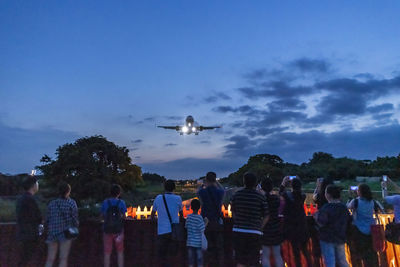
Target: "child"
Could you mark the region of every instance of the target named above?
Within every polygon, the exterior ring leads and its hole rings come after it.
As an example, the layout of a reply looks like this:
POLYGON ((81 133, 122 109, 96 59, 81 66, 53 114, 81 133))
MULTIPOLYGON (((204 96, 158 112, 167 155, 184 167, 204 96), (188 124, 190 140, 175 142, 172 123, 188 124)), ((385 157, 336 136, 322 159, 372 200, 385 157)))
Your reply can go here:
POLYGON ((327 185, 325 192, 325 196, 328 202, 315 215, 316 222, 320 227, 320 241, 322 254, 326 267, 333 267, 337 266, 344 267, 348 267, 348 263, 346 259, 345 251, 346 233, 350 217, 347 207, 341 202, 340 197, 341 189, 334 185, 327 185))
POLYGON ((201 215, 197 214, 200 208, 200 201, 197 199, 193 199, 191 203, 191 207, 193 211, 193 214, 188 215, 185 226, 187 229, 187 239, 188 257, 189 267, 193 267, 197 261, 197 267, 203 267, 202 242, 202 235, 205 229, 205 224, 201 215))

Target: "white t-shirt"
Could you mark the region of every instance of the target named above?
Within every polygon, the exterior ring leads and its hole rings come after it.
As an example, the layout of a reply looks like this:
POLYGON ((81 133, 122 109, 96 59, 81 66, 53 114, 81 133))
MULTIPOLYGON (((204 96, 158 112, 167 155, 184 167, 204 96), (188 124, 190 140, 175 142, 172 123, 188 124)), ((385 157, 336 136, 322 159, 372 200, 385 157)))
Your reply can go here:
MULTIPOLYGON (((168 217, 165 206, 162 193, 156 197, 153 204, 153 211, 156 211, 158 215, 158 235, 170 233, 172 232, 171 228, 171 224, 168 217)), ((182 209, 182 200, 180 196, 170 193, 166 193, 165 196, 168 207, 169 212, 173 223, 179 223, 179 218, 178 214, 182 209)))
POLYGON ((392 195, 394 196, 389 196, 385 197, 385 201, 389 204, 393 205, 394 211, 395 221, 396 223, 400 223, 400 195, 392 195))

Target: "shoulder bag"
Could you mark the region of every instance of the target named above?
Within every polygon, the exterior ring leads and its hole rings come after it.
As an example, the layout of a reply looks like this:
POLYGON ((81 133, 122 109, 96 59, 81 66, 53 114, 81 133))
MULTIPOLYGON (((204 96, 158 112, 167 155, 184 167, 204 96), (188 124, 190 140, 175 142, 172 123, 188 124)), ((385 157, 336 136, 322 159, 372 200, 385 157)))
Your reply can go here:
POLYGON ((163 199, 166 210, 171 226, 171 228, 172 240, 177 241, 183 241, 184 239, 184 231, 183 226, 179 223, 173 223, 172 220, 168 207, 166 199, 165 194, 163 194, 163 199))

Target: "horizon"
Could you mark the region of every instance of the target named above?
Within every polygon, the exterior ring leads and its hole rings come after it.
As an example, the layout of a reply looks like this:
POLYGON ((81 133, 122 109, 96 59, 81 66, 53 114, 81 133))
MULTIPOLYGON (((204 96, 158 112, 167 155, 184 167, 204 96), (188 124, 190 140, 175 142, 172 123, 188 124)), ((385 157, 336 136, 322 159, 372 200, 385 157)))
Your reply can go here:
POLYGON ((400 37, 399 2, 357 2, 337 1, 325 4, 315 0, 305 3, 290 1, 279 3, 258 1, 250 2, 233 1, 228 4, 220 2, 184 3, 176 1, 158 2, 111 3, 106 1, 90 1, 82 3, 53 2, 45 4, 5 1, 0 4, 0 33, 2 37, 0 55, 0 157, 0 172, 10 173, 29 172, 45 153, 53 158, 57 147, 85 136, 102 135, 118 145, 128 147, 133 162, 146 171, 169 177, 200 177, 212 169, 220 178, 237 170, 252 155, 265 153, 278 155, 287 162, 306 162, 314 152, 323 151, 334 156, 373 160, 380 156, 397 156, 400 151, 400 37), (223 125, 221 129, 201 132, 198 136, 181 136, 175 131, 156 128, 155 125, 181 125, 187 115, 192 115, 201 126, 223 125))

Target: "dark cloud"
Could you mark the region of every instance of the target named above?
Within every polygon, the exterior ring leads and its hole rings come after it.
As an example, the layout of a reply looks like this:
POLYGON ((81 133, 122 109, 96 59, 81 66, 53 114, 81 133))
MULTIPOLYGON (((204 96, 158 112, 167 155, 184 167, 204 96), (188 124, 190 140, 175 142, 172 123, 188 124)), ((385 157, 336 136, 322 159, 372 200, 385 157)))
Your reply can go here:
POLYGON ((300 71, 301 72, 309 72, 326 73, 330 71, 331 69, 331 65, 328 61, 320 59, 301 58, 293 61, 288 64, 288 66, 296 69, 300 71))
POLYGON ((203 140, 198 143, 202 144, 211 144, 211 141, 207 140, 203 140))
POLYGON ((168 147, 176 146, 179 144, 173 143, 168 143, 163 146, 168 147))
POLYGON ((14 174, 16 173, 27 172, 36 166, 40 164, 40 160, 43 155, 47 154, 52 158, 58 147, 64 144, 73 142, 81 136, 75 133, 58 130, 50 128, 46 128, 35 130, 10 127, 0 122, 0 172, 14 174))
POLYGON ((270 135, 265 139, 252 140, 243 136, 234 136, 229 139, 232 143, 227 145, 225 155, 228 157, 236 156, 245 158, 258 153, 265 153, 276 154, 282 157, 285 161, 299 163, 307 161, 311 157, 313 152, 320 151, 331 153, 335 156, 345 156, 360 159, 374 159, 378 156, 398 155, 400 151, 400 125, 394 123, 393 125, 373 128, 367 128, 361 131, 356 131, 344 130, 328 134, 318 131, 311 131, 302 133, 282 132, 270 135))
POLYGON ((204 102, 209 103, 214 103, 219 101, 220 100, 229 100, 233 99, 227 94, 222 92, 216 92, 211 95, 207 97, 203 98, 204 102))
POLYGON ((373 113, 379 113, 383 112, 390 111, 394 110, 394 105, 390 103, 386 103, 384 104, 368 107, 367 110, 368 112, 373 113))
POLYGON ((304 101, 294 98, 285 98, 287 99, 276 100, 278 101, 273 101, 266 106, 268 106, 270 110, 279 110, 283 109, 288 110, 295 110, 304 109, 307 107, 304 101))
POLYGON ((166 116, 164 117, 168 120, 179 121, 177 120, 181 121, 184 120, 184 117, 180 116, 166 116))
POLYGON ((251 137, 260 136, 264 136, 272 134, 277 132, 281 132, 285 131, 289 129, 289 127, 253 127, 253 128, 247 131, 246 133, 251 137))
POLYGON ((137 140, 132 140, 131 143, 138 144, 142 143, 144 141, 141 139, 135 139, 137 140))
POLYGON ((314 87, 298 85, 294 86, 289 84, 285 81, 281 80, 282 81, 268 81, 264 83, 260 86, 256 88, 257 87, 243 87, 237 89, 243 96, 249 99, 270 98, 279 98, 277 99, 291 98, 309 95, 315 91, 314 87))

